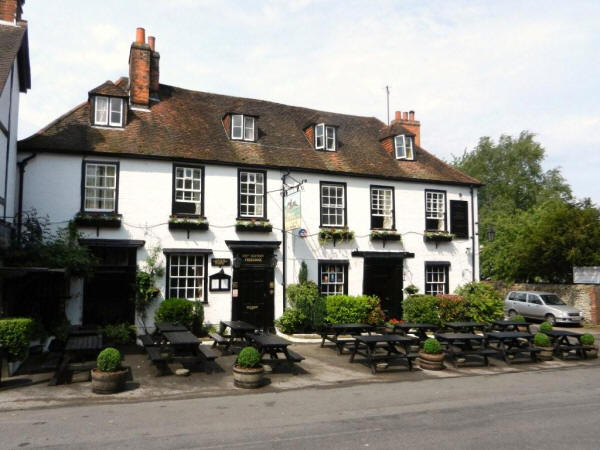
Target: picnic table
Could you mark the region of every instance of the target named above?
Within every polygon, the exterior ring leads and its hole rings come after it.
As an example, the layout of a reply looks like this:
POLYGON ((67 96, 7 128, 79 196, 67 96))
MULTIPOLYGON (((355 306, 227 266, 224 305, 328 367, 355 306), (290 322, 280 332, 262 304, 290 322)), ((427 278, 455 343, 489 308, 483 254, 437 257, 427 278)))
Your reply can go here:
POLYGON ((342 354, 344 348, 347 344, 351 344, 355 342, 354 337, 366 332, 370 335, 373 329, 372 325, 356 323, 350 324, 328 324, 324 326, 321 332, 321 339, 322 337, 321 347, 324 347, 325 341, 328 340, 333 343, 334 343, 337 348, 338 354, 342 354), (354 336, 351 338, 342 338, 339 336, 343 336, 346 335, 354 336))
POLYGON ((520 327, 526 327, 528 333, 531 333, 530 327, 530 323, 511 320, 496 320, 498 321, 493 321, 491 326, 492 330, 503 331, 511 331, 518 332, 520 327))
POLYGON ((305 358, 289 349, 288 346, 292 343, 274 334, 248 333, 246 335, 247 340, 253 344, 260 353, 262 362, 272 363, 278 361, 286 361, 291 364, 304 360, 305 358), (279 358, 279 354, 282 354, 285 358, 285 360, 279 358), (268 354, 270 359, 263 359, 268 354))
POLYGON ((484 323, 469 321, 463 322, 448 322, 444 324, 444 327, 452 330, 459 333, 474 333, 478 330, 483 331, 488 327, 488 324, 484 323))
POLYGON ((404 334, 411 333, 415 335, 422 341, 423 341, 430 337, 427 334, 428 331, 434 333, 439 329, 438 325, 426 323, 415 323, 405 322, 403 323, 395 324, 393 328, 395 333, 399 330, 404 334))
POLYGON ((155 323, 156 330, 160 333, 168 332, 187 331, 189 330, 184 326, 180 324, 174 323, 158 322, 160 323, 155 323))
POLYGON ((436 333, 435 337, 445 346, 447 354, 455 366, 457 365, 457 358, 472 356, 482 357, 484 363, 487 367, 489 363, 488 357, 497 354, 497 350, 487 348, 486 338, 483 335, 471 333, 436 333))
POLYGON ((587 357, 586 352, 596 348, 593 346, 588 346, 584 345, 579 341, 580 333, 573 332, 565 330, 552 330, 544 332, 550 339, 553 347, 553 354, 561 359, 566 359, 566 357, 573 354, 582 359, 587 357))
POLYGON ((69 381, 73 373, 87 371, 96 367, 96 361, 98 353, 104 348, 102 334, 96 334, 90 335, 86 334, 77 334, 73 335, 69 335, 62 355, 56 370, 48 385, 55 385, 69 381), (80 363, 85 361, 85 365, 80 363))
POLYGON ((245 340, 248 333, 254 333, 257 327, 249 323, 242 321, 220 321, 220 329, 219 333, 209 333, 209 337, 213 340, 213 348, 220 345, 223 346, 226 351, 229 351, 230 347, 235 344, 236 341, 241 342, 245 340), (226 329, 229 329, 229 335, 225 335, 226 329))
POLYGON ((524 354, 528 354, 533 362, 537 361, 537 354, 540 350, 533 346, 533 336, 531 333, 515 331, 493 331, 485 334, 488 346, 491 344, 497 349, 499 354, 507 364, 511 363, 509 356, 515 356, 524 354))
POLYGON ((417 353, 409 353, 410 345, 420 342, 417 337, 390 334, 382 335, 355 336, 355 343, 350 358, 350 362, 354 362, 354 359, 357 354, 365 357, 367 365, 370 367, 373 374, 377 374, 377 364, 381 362, 389 364, 397 362, 406 362, 409 370, 412 370, 412 363, 417 356, 417 353))

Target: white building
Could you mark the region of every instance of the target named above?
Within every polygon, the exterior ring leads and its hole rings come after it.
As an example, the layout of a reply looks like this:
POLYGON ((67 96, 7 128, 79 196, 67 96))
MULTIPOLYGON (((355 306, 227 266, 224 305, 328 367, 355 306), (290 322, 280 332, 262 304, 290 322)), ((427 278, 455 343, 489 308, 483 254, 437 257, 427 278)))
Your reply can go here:
MULTIPOLYGON (((130 53, 129 78, 109 81, 90 91, 88 100, 19 144, 19 159, 30 158, 23 184, 24 210, 35 209, 58 226, 74 219, 86 237, 83 241, 101 258, 101 266, 93 280, 72 282, 67 316, 74 323, 133 321, 132 291, 136 264, 143 264, 151 250, 158 247, 167 273, 160 281, 161 298, 181 297, 204 302, 207 323, 233 318, 268 327, 284 311, 284 285, 296 282, 301 261, 307 262, 309 279, 318 283, 323 293, 377 294, 390 317, 401 315, 402 288, 414 283, 422 292, 449 293, 462 284, 478 279, 477 188, 481 183, 438 160, 420 146, 420 125, 412 113, 398 113, 389 127, 375 118, 338 114, 262 101, 205 93, 159 84, 159 59, 154 40, 139 29, 130 53), (283 232, 282 190, 289 194, 300 190, 301 216, 299 228, 283 232), (336 237, 324 242, 318 237, 336 237)), ((285 200, 298 203, 297 196, 285 200)))

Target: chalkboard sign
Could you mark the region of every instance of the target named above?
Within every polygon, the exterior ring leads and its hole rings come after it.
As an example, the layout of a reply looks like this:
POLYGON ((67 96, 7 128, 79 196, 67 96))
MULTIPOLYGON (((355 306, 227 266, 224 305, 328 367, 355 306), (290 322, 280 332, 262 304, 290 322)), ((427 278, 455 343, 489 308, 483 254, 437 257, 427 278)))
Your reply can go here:
POLYGON ((222 268, 221 271, 209 276, 209 290, 212 292, 229 291, 231 287, 231 276, 224 273, 222 268))

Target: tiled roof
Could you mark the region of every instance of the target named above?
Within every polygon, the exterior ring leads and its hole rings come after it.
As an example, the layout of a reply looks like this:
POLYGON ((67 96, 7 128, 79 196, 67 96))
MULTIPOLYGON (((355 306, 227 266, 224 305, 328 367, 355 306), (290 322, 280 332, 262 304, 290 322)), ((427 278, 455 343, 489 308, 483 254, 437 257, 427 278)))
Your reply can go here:
POLYGON ((414 133, 405 128, 402 124, 398 123, 393 123, 388 126, 384 126, 381 130, 380 128, 379 139, 383 139, 387 137, 399 135, 403 134, 405 135, 414 136, 414 133))
POLYGON ((7 80, 13 63, 21 47, 26 31, 26 27, 0 24, 0 92, 2 91, 7 80))
MULTIPOLYGON (((193 91, 161 84, 160 89, 160 102, 151 104, 151 111, 129 110, 125 130, 106 129, 89 126, 90 113, 87 101, 59 118, 42 130, 19 143, 19 151, 39 151, 67 153, 94 152, 179 159, 190 159, 208 163, 262 166, 383 178, 416 180, 479 185, 479 181, 458 171, 419 147, 415 148, 415 161, 398 161, 387 153, 380 142, 380 133, 385 124, 375 118, 339 114, 280 104, 272 102, 193 91), (258 116, 258 138, 256 143, 229 140, 221 119, 232 111, 258 116), (317 118, 338 126, 338 144, 336 152, 316 151, 306 137, 302 129, 317 118)), ((120 79, 116 86, 127 87, 127 79, 120 79)))
POLYGON ((128 93, 125 88, 126 84, 122 88, 123 81, 118 79, 116 84, 109 80, 107 81, 90 91, 89 92, 90 95, 101 95, 117 97, 128 97, 128 93))

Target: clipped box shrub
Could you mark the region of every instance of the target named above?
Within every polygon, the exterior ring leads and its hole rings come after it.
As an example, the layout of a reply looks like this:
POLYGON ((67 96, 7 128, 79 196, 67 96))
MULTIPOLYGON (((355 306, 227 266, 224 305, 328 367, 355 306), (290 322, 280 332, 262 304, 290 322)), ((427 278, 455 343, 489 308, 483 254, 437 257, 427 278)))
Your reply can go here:
POLYGON ((552 330, 553 329, 551 324, 547 322, 542 322, 544 323, 541 323, 539 328, 540 332, 545 333, 552 330))
POLYGON ((425 340, 423 347, 423 351, 428 354, 438 354, 442 353, 442 349, 441 345, 437 339, 433 338, 429 338, 425 340))
POLYGON ((590 346, 594 344, 595 340, 594 336, 592 334, 588 333, 585 333, 581 335, 579 339, 582 345, 588 345, 590 346))
POLYGON ((22 360, 26 357, 30 341, 32 337, 34 326, 33 320, 29 318, 6 318, 0 320, 0 344, 7 360, 12 361, 22 360))
POLYGON ((120 369, 121 363, 121 356, 120 352, 116 348, 108 347, 100 352, 97 358, 97 367, 100 371, 107 372, 114 372, 120 369))
POLYGON ((164 322, 181 324, 191 330, 201 329, 203 324, 204 316, 203 305, 201 303, 179 298, 170 298, 161 302, 155 314, 154 318, 155 322, 164 322))
POLYGON ((539 347, 550 347, 550 340, 548 336, 542 332, 538 332, 534 337, 534 345, 538 346, 539 347))
POLYGON ((439 312, 440 298, 429 295, 413 295, 403 300, 402 304, 403 314, 403 319, 408 322, 427 323, 438 325, 442 324, 441 323, 439 312))
POLYGON ((257 349, 251 346, 247 346, 240 351, 237 358, 237 363, 240 367, 248 369, 258 367, 260 363, 261 356, 257 349))
POLYGON ((325 308, 326 312, 325 321, 329 323, 337 324, 352 323, 368 323, 369 319, 369 315, 375 307, 379 305, 379 301, 376 297, 363 295, 359 296, 339 295, 333 295, 325 297, 325 308))

